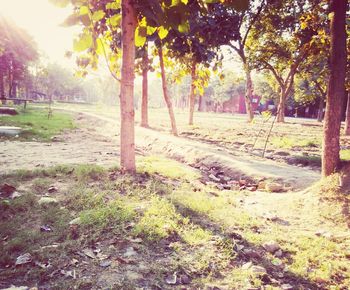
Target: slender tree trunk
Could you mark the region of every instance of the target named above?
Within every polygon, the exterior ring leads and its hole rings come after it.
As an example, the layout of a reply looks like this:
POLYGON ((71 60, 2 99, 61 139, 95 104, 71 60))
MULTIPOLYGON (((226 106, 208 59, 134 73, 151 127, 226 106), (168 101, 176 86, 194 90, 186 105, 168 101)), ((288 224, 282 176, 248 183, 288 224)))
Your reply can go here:
POLYGON ((172 134, 176 136, 178 135, 177 130, 176 124, 175 117, 171 100, 169 96, 168 95, 168 91, 165 73, 164 63, 163 56, 163 52, 161 44, 160 47, 158 49, 159 58, 161 71, 162 85, 163 93, 164 97, 168 110, 170 118, 172 131, 172 134))
POLYGON ((286 122, 285 121, 285 103, 286 99, 285 90, 283 89, 282 88, 279 100, 279 103, 277 111, 277 122, 282 123, 286 122))
POLYGON ((11 98, 12 98, 13 81, 13 75, 11 70, 9 67, 8 74, 8 97, 11 98))
POLYGON ((133 173, 136 169, 135 160, 135 155, 134 110, 134 80, 135 52, 134 37, 136 26, 136 17, 133 5, 131 0, 122 0, 122 58, 121 81, 120 108, 121 112, 120 146, 121 154, 121 170, 133 173))
POLYGON ((4 99, 5 98, 5 94, 4 79, 4 74, 0 66, 0 99, 4 99))
POLYGON ((346 117, 345 126, 345 135, 349 136, 350 134, 350 91, 348 91, 347 94, 348 94, 347 103, 346 117))
POLYGON ((204 98, 201 94, 199 97, 198 111, 200 112, 204 111, 203 107, 204 107, 203 101, 204 103, 204 98))
POLYGON ((13 98, 17 98, 17 84, 14 80, 12 88, 12 94, 13 98))
POLYGON ((252 105, 253 85, 251 75, 251 71, 248 65, 246 64, 244 64, 246 76, 246 84, 245 99, 246 111, 248 118, 248 122, 252 122, 254 118, 254 114, 252 106, 252 105))
POLYGON ((323 118, 324 101, 325 100, 321 99, 320 100, 318 111, 317 120, 318 122, 322 122, 323 118))
POLYGON ((189 125, 193 125, 194 110, 195 104, 195 90, 196 72, 196 67, 197 65, 195 60, 192 61, 191 74, 191 85, 189 99, 189 125))
POLYGON ((146 42, 144 49, 144 52, 142 62, 142 98, 141 119, 141 126, 146 128, 149 127, 148 120, 148 71, 149 67, 148 50, 148 46, 146 42))
POLYGON ((330 23, 331 37, 330 68, 330 74, 327 93, 327 100, 324 124, 324 134, 322 160, 322 176, 329 176, 337 170, 340 163, 340 158, 339 154, 340 150, 340 146, 339 142, 343 101, 345 97, 345 83, 346 61, 346 43, 345 20, 347 1, 345 0, 333 0, 330 4, 331 12, 333 16, 330 23))

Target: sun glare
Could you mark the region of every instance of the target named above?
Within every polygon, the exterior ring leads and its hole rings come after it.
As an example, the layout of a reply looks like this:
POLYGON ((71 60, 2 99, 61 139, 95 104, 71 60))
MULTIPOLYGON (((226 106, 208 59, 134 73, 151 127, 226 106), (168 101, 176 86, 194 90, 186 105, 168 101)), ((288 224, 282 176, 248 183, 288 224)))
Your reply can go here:
POLYGON ((5 17, 16 23, 19 27, 23 28, 33 37, 37 44, 40 51, 49 58, 49 60, 68 66, 72 66, 72 60, 69 60, 64 57, 65 52, 72 49, 72 40, 76 32, 80 28, 70 28, 62 27, 61 24, 69 14, 71 10, 70 8, 64 9, 55 7, 47 0, 36 0, 32 1, 24 0, 0 0, 0 14, 5 17))

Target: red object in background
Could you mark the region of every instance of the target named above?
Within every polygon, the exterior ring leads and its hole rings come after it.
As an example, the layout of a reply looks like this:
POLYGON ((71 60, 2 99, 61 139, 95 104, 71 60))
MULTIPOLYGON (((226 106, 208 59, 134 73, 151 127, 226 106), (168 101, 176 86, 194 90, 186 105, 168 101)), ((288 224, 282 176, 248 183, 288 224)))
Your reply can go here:
MULTIPOLYGON (((245 98, 242 94, 241 96, 236 97, 238 96, 232 97, 227 102, 226 100, 223 104, 223 112, 234 113, 239 113, 244 114, 246 113, 245 98)), ((261 98, 260 96, 254 95, 252 99, 252 105, 253 111, 257 111, 260 103, 261 98)))

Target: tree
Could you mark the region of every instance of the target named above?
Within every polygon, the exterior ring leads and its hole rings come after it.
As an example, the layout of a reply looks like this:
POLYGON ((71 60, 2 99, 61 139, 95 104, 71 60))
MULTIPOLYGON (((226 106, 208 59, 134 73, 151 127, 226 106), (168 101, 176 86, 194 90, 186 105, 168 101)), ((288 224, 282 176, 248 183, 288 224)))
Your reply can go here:
POLYGON ((269 9, 264 10, 260 17, 260 21, 256 22, 250 34, 248 47, 253 58, 254 67, 259 70, 269 71, 275 79, 279 86, 278 91, 279 95, 278 112, 277 122, 284 122, 286 100, 290 97, 293 91, 295 77, 301 64, 317 47, 313 39, 317 37, 319 32, 323 31, 318 29, 323 20, 320 16, 324 9, 319 1, 312 2, 312 1, 301 0, 296 3, 293 1, 267 1, 269 9), (312 26, 305 20, 316 18, 312 26), (254 40, 259 39, 259 41, 254 40))
POLYGON ((0 98, 4 99, 6 96, 6 87, 8 97, 16 97, 18 88, 21 86, 26 86, 31 76, 27 68, 38 59, 38 55, 35 43, 30 35, 25 31, 17 26, 13 23, 1 16, 0 17, 0 98))
POLYGON ((326 102, 327 100, 324 124, 323 152, 322 155, 322 176, 327 176, 332 174, 339 168, 340 162, 340 146, 339 141, 343 102, 345 97, 346 56, 346 39, 345 24, 347 1, 345 0, 332 0, 330 3, 330 15, 331 19, 330 24, 331 40, 330 63, 330 72, 326 102))
POLYGON ((142 57, 142 95, 141 116, 141 126, 147 128, 149 127, 148 118, 148 74, 150 63, 149 65, 148 48, 148 43, 146 42, 142 51, 143 52, 142 57))
POLYGON ((191 83, 189 95, 189 125, 193 125, 194 113, 194 109, 197 95, 203 95, 204 89, 208 84, 210 73, 209 66, 215 71, 220 64, 223 57, 219 49, 221 45, 226 45, 233 41, 238 39, 238 15, 235 10, 220 3, 213 3, 207 4, 207 10, 201 9, 200 2, 192 1, 187 6, 189 9, 188 24, 181 27, 181 30, 172 29, 164 40, 173 57, 182 64, 183 73, 191 76, 191 83))
MULTIPOLYGON (((86 52, 83 60, 85 68, 89 65, 96 69, 98 61, 98 57, 101 53, 106 57, 105 43, 112 53, 111 56, 115 59, 117 59, 115 52, 118 48, 121 40, 122 45, 121 92, 120 100, 121 110, 121 166, 124 171, 135 172, 134 123, 133 94, 133 86, 135 62, 135 43, 138 47, 142 47, 146 41, 148 36, 157 34, 161 40, 165 38, 170 29, 176 29, 180 31, 187 26, 190 13, 189 0, 173 1, 163 0, 159 1, 149 0, 121 0, 108 0, 80 1, 70 0, 73 5, 74 9, 73 14, 67 19, 66 23, 70 25, 82 24, 84 28, 79 38, 74 41, 74 47, 77 52, 86 52), (122 33, 121 38, 113 38, 111 31, 118 31, 120 28, 120 17, 122 25, 121 30, 122 33), (123 14, 120 16, 120 9, 123 14)), ((70 1, 68 0, 50 0, 65 5, 70 1)), ((202 10, 206 7, 206 1, 199 0, 202 10)), ((162 55, 162 50, 160 50, 160 59, 162 55)), ((227 5, 232 5, 229 0, 227 5)), ((242 0, 240 4, 247 2, 242 0)), ((114 71, 110 69, 114 76, 114 71)))
POLYGON ((247 9, 240 12, 239 29, 239 37, 236 43, 230 41, 229 45, 238 55, 242 61, 243 67, 246 77, 245 100, 247 114, 249 123, 254 119, 254 113, 252 108, 252 104, 253 84, 251 74, 253 68, 250 59, 249 53, 247 50, 247 41, 251 31, 256 22, 259 21, 259 17, 265 6, 265 0, 263 0, 257 4, 253 1, 249 1, 249 5, 247 9))
POLYGON ((173 108, 171 98, 169 97, 168 90, 167 81, 165 71, 164 59, 162 43, 161 44, 161 40, 158 45, 157 51, 158 51, 160 65, 161 73, 162 84, 163 94, 168 110, 170 118, 171 123, 172 133, 173 135, 177 136, 178 134, 173 108))
POLYGON ((136 15, 132 0, 122 0, 122 58, 120 103, 121 111, 121 126, 120 130, 121 138, 120 148, 121 152, 121 169, 130 172, 135 172, 136 168, 135 159, 134 109, 134 92, 135 60, 135 41, 134 39, 137 22, 136 15))
POLYGON ((297 79, 296 85, 294 91, 294 98, 297 102, 305 104, 318 102, 319 106, 317 119, 320 123, 323 119, 324 106, 326 98, 327 92, 327 84, 329 75, 328 58, 328 54, 325 46, 322 46, 317 54, 309 56, 301 65, 296 79, 297 79))

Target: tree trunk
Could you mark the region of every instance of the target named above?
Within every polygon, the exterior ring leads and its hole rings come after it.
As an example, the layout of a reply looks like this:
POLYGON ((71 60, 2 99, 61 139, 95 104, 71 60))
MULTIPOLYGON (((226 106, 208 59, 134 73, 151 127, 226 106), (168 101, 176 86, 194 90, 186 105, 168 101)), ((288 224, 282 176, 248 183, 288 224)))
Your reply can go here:
POLYGON ((191 85, 189 99, 189 125, 193 125, 194 110, 195 104, 195 90, 196 72, 196 65, 197 65, 195 60, 193 60, 191 70, 191 85))
POLYGON ((163 56, 163 52, 161 44, 160 47, 158 49, 159 58, 161 71, 162 85, 163 93, 164 97, 168 110, 170 118, 172 131, 172 134, 176 136, 178 135, 177 130, 174 112, 173 109, 171 100, 169 96, 168 95, 168 91, 165 73, 164 63, 163 56))
POLYGON ((132 0, 122 0, 122 58, 121 81, 120 108, 121 114, 120 144, 121 156, 121 170, 133 173, 136 169, 135 160, 135 155, 134 110, 134 82, 135 50, 134 37, 136 26, 136 16, 132 2, 132 0))
POLYGON ((327 93, 327 101, 324 124, 323 152, 322 155, 322 177, 329 176, 337 170, 340 163, 340 158, 339 154, 340 150, 340 143, 339 145, 341 122, 343 101, 345 97, 345 88, 346 56, 346 43, 345 20, 347 1, 345 0, 333 0, 330 4, 330 8, 333 15, 330 22, 331 38, 330 65, 330 74, 327 93))
POLYGON ((282 88, 280 96, 279 101, 277 112, 277 122, 282 123, 286 122, 285 121, 285 105, 286 97, 285 92, 282 88))
POLYGON ((346 114, 345 129, 345 135, 348 136, 350 135, 350 91, 348 91, 347 106, 346 114))
POLYGON ((198 111, 201 112, 205 111, 204 110, 204 98, 201 94, 199 97, 198 111))
POLYGON ((249 67, 245 64, 246 81, 246 85, 245 98, 246 111, 248 118, 248 122, 252 122, 254 118, 254 114, 252 106, 252 102, 253 86, 251 75, 251 71, 249 67))
POLYGON ((149 67, 148 50, 148 46, 146 42, 144 49, 144 52, 142 62, 142 98, 141 119, 141 126, 144 127, 148 128, 149 127, 148 120, 148 71, 149 67))
POLYGON ((320 100, 318 111, 317 120, 318 122, 322 122, 324 114, 323 113, 324 105, 324 101, 325 100, 321 99, 320 100))
POLYGON ((1 66, 0 68, 0 99, 4 99, 5 97, 5 93, 4 80, 4 76, 1 66))

